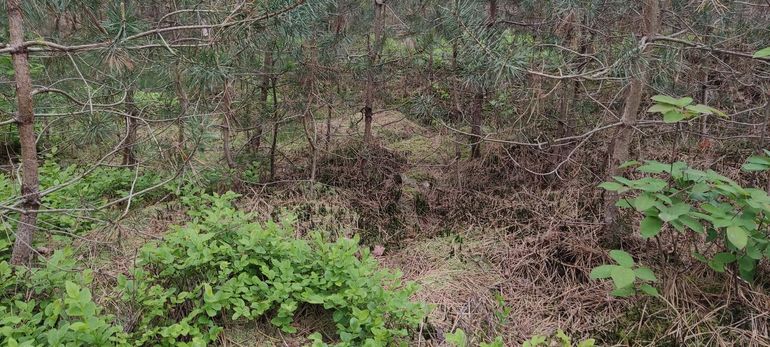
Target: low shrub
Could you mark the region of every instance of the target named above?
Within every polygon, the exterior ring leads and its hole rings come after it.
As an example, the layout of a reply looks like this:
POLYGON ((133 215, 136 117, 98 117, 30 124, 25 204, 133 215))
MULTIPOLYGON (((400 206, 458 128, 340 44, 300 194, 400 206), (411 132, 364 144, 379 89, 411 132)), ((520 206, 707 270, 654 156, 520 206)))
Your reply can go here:
MULTIPOLYGON (((385 346, 408 336, 408 328, 417 326, 426 314, 426 306, 409 300, 416 288, 412 283, 400 283, 400 275, 380 268, 367 250, 359 248, 357 239, 339 239, 330 243, 320 232, 312 233, 308 239, 296 239, 290 217, 281 224, 270 222, 262 224, 253 221, 253 215, 237 209, 231 203, 238 196, 231 192, 223 195, 203 195, 187 197, 183 200, 190 208, 191 223, 173 229, 162 242, 144 247, 133 279, 120 277, 124 300, 142 315, 132 325, 137 345, 198 346, 213 341, 221 331, 221 324, 229 320, 251 320, 261 317, 269 317, 271 322, 286 333, 297 332, 292 325, 295 312, 304 305, 319 305, 330 312, 337 329, 336 346, 385 346)), ((318 335, 314 335, 317 344, 322 344, 318 335)))

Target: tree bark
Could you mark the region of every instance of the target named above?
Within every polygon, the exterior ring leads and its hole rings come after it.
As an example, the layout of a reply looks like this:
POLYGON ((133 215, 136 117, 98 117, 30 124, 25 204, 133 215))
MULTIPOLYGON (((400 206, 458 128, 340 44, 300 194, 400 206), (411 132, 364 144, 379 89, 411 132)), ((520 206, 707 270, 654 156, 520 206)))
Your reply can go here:
POLYGON ((232 169, 236 168, 236 164, 233 157, 230 144, 230 124, 234 118, 232 112, 232 86, 230 81, 226 79, 224 85, 222 105, 223 103, 223 115, 221 127, 221 134, 223 142, 223 153, 228 167, 232 169))
MULTIPOLYGON (((11 257, 11 264, 20 265, 29 265, 32 260, 32 245, 37 219, 37 211, 40 206, 40 201, 36 139, 34 128, 35 116, 32 95, 32 84, 28 62, 28 51, 22 48, 12 51, 12 56, 18 106, 17 123, 21 145, 22 183, 21 187, 22 201, 21 206, 22 210, 11 257)), ((24 41, 23 16, 21 6, 21 0, 8 0, 7 5, 9 33, 9 46, 14 47, 21 47, 24 41)))
POLYGON ((383 40, 383 22, 385 6, 385 0, 373 0, 375 13, 372 27, 372 31, 374 35, 374 43, 371 42, 369 34, 367 37, 367 41, 369 65, 367 73, 367 81, 365 91, 363 115, 364 119, 364 142, 368 145, 372 143, 372 135, 371 130, 373 118, 373 113, 374 93, 377 88, 374 70, 378 62, 383 40))
POLYGON ((125 111, 127 115, 125 117, 125 124, 126 134, 124 140, 122 166, 132 167, 137 164, 137 161, 135 148, 137 139, 138 121, 138 113, 134 99, 134 92, 135 94, 134 86, 130 86, 126 91, 125 106, 125 111))
POLYGON ((474 97, 473 105, 474 105, 471 122, 471 132, 472 136, 470 137, 471 149, 471 158, 476 159, 481 157, 481 151, 482 131, 481 131, 483 115, 483 106, 485 95, 485 91, 479 91, 474 97))
POLYGON ((179 69, 175 69, 175 77, 174 81, 175 89, 180 106, 180 113, 176 121, 178 129, 177 130, 177 147, 179 152, 184 156, 185 144, 186 139, 185 132, 185 118, 188 114, 189 110, 189 98, 182 83, 182 78, 179 69))
MULTIPOLYGON (((572 113, 572 104, 579 81, 563 80, 560 92, 556 94, 560 97, 559 104, 559 110, 560 118, 558 122, 557 137, 561 138, 570 136, 574 134, 576 126, 576 117, 572 113)), ((581 44, 582 38, 581 24, 582 20, 579 10, 573 10, 566 18, 564 34, 562 35, 569 48, 577 53, 582 47, 586 46, 581 44)), ((557 165, 566 160, 571 148, 566 146, 562 146, 556 148, 557 154, 557 165)))
POLYGON ((316 177, 317 155, 317 134, 315 120, 312 112, 312 108, 315 98, 315 69, 318 64, 317 55, 317 50, 315 37, 313 37, 309 43, 310 47, 305 47, 310 56, 306 66, 306 74, 304 83, 304 87, 306 95, 306 103, 303 115, 303 124, 305 133, 310 149, 310 181, 314 182, 316 177))
POLYGON ((269 154, 270 170, 270 180, 271 182, 275 180, 276 166, 275 160, 277 148, 277 138, 279 131, 278 108, 278 103, 276 86, 277 78, 271 78, 271 87, 273 99, 273 127, 272 132, 271 145, 269 154))
POLYGON ((497 0, 489 0, 488 9, 487 27, 488 26, 492 26, 496 23, 498 14, 498 5, 497 0))
POLYGON ((250 137, 248 142, 250 151, 252 155, 257 154, 261 145, 262 135, 263 137, 262 118, 258 115, 264 115, 268 114, 268 102, 267 104, 270 88, 270 81, 274 63, 272 49, 268 49, 265 53, 264 60, 264 64, 262 72, 263 76, 262 82, 260 86, 260 112, 256 114, 252 121, 252 125, 254 128, 254 132, 250 137))
MULTIPOLYGON (((622 125, 618 127, 613 142, 608 149, 609 156, 607 172, 608 180, 613 176, 622 175, 624 170, 618 167, 629 159, 630 145, 632 141, 634 129, 637 119, 645 84, 647 83, 648 73, 646 67, 641 67, 639 73, 630 79, 628 92, 626 96, 624 108, 621 118, 622 125)), ((618 220, 619 212, 616 203, 619 197, 616 192, 605 192, 605 240, 609 245, 616 246, 622 239, 622 226, 618 220)), ((644 0, 642 13, 643 21, 640 37, 651 37, 657 34, 660 23, 660 5, 659 0, 644 0)), ((641 53, 643 59, 649 55, 649 51, 641 53)))

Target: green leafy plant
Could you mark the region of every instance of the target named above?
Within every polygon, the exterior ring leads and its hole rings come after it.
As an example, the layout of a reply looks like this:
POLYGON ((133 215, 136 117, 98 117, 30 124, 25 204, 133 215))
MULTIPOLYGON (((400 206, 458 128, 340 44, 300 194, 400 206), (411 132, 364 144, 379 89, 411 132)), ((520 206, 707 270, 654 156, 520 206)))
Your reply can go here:
POLYGON ((657 289, 648 283, 652 282, 656 282, 657 278, 649 268, 636 265, 631 255, 621 250, 613 250, 608 254, 617 264, 608 264, 599 266, 593 269, 590 275, 591 279, 606 279, 611 278, 615 289, 610 293, 615 296, 625 297, 635 295, 639 291, 651 296, 658 296, 657 289))
MULTIPOLYGON (((642 238, 656 238, 665 230, 682 233, 690 232, 702 235, 706 244, 717 251, 707 254, 699 253, 697 246, 692 253, 695 258, 706 263, 717 272, 724 272, 727 265, 736 264, 741 277, 749 282, 754 279, 758 262, 764 258, 770 257, 770 241, 764 229, 770 222, 770 198, 765 190, 757 188, 744 188, 733 180, 711 170, 700 170, 692 168, 683 162, 670 164, 653 161, 624 163, 624 167, 632 167, 644 177, 636 179, 614 176, 614 181, 602 183, 601 188, 619 193, 622 197, 617 204, 620 208, 634 210, 642 216, 639 228, 642 238)), ((751 171, 762 170, 770 159, 757 156, 750 158, 744 169, 751 171)))
MULTIPOLYGON (((330 312, 338 333, 337 346, 384 346, 408 335, 408 328, 417 326, 427 312, 427 306, 409 300, 416 289, 415 284, 399 282, 399 274, 381 269, 367 250, 359 248, 357 239, 340 239, 330 242, 319 231, 311 234, 309 240, 297 239, 291 226, 294 219, 287 218, 280 224, 269 222, 263 225, 253 221, 254 215, 236 209, 231 202, 238 196, 232 192, 222 195, 202 195, 185 197, 184 201, 190 208, 191 223, 173 229, 162 242, 144 247, 140 255, 140 267, 131 279, 124 277, 119 279, 125 301, 142 314, 133 330, 136 343, 177 347, 180 340, 206 344, 214 340, 221 331, 220 325, 223 320, 253 320, 259 317, 268 317, 272 323, 288 334, 296 331, 292 324, 295 313, 302 307, 317 306, 330 312)), ((316 345, 325 345, 318 335, 313 335, 316 345)))
POLYGON ((664 95, 657 95, 650 98, 654 101, 654 105, 649 108, 647 112, 654 113, 659 113, 663 115, 663 121, 667 123, 675 123, 684 120, 690 120, 705 115, 710 115, 714 114, 723 117, 727 116, 723 112, 707 105, 699 104, 693 104, 693 99, 689 97, 675 98, 664 95))
POLYGON ((760 50, 754 53, 753 56, 755 58, 765 58, 770 57, 770 47, 766 47, 766 48, 760 50))
MULTIPOLYGON (((109 208, 98 211, 89 211, 116 199, 127 197, 133 190, 133 194, 162 183, 162 177, 155 173, 149 172, 136 175, 133 170, 105 167, 98 167, 85 176, 85 170, 74 165, 62 166, 49 158, 40 168, 40 183, 42 191, 55 187, 59 189, 43 196, 41 204, 47 209, 74 210, 67 213, 40 213, 38 217, 40 227, 57 235, 65 235, 80 234, 92 230, 100 220, 108 219, 115 210, 109 208)), ((10 202, 20 198, 20 189, 19 182, 10 176, 0 173, 0 201, 10 202)), ((2 215, 3 221, 2 227, 8 237, 2 237, 3 241, 0 241, 0 259, 5 258, 8 253, 3 251, 2 243, 12 243, 11 235, 16 228, 19 220, 18 213, 7 213, 2 215)), ((148 201, 157 199, 170 192, 170 186, 166 185, 146 194, 137 195, 132 198, 132 206, 137 207, 148 201)))
POLYGON ((11 267, 6 261, 0 262, 0 344, 10 346, 128 346, 126 337, 121 326, 113 324, 113 317, 104 314, 93 300, 90 291, 87 287, 92 281, 91 271, 79 271, 75 267, 75 261, 70 250, 65 249, 54 253, 47 261, 44 268, 11 267))
MULTIPOLYGON (((466 333, 461 329, 456 329, 454 332, 445 334, 445 340, 450 346, 457 347, 464 347, 468 346, 468 339, 466 333)), ((494 341, 490 343, 482 342, 478 345, 481 347, 505 347, 502 338, 498 336, 494 341)))
POLYGON ((560 329, 550 338, 540 335, 536 335, 522 343, 523 347, 555 346, 568 347, 576 346, 579 347, 591 347, 595 346, 595 339, 587 339, 579 341, 577 344, 573 344, 572 338, 565 333, 560 329))

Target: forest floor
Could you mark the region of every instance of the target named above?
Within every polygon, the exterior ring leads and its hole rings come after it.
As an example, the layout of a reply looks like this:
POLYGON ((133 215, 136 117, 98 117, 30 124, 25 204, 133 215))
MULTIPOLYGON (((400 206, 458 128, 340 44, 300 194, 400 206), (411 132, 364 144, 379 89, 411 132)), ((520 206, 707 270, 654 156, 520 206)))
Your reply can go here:
MULTIPOLYGON (((768 311, 755 303, 769 302, 764 294, 730 287, 728 282, 702 264, 675 258, 684 272, 660 274, 662 301, 645 298, 618 299, 609 295, 610 284, 589 280, 590 269, 609 261, 599 243, 601 194, 594 186, 600 182, 590 167, 567 167, 563 174, 584 177, 582 185, 572 187, 523 173, 505 157, 512 150, 503 146, 487 145, 484 158, 476 161, 455 160, 457 138, 449 131, 429 131, 396 111, 376 114, 373 128, 378 144, 374 150, 349 140, 362 131, 360 114, 332 119, 329 149, 320 154, 318 180, 315 185, 279 184, 246 189, 240 206, 266 219, 289 213, 296 217, 298 236, 316 228, 348 236, 359 233, 365 246, 379 249, 376 254, 382 265, 403 272, 403 278, 421 285, 415 298, 434 307, 415 338, 414 345, 440 346, 445 334, 459 328, 467 332, 474 345, 501 335, 510 346, 538 334, 549 335, 560 329, 577 338, 596 338, 603 345, 647 345, 676 344, 682 341, 713 346, 739 340, 739 345, 767 345, 768 311), (746 317, 755 320, 748 327, 746 317)), ((118 227, 124 239, 118 248, 92 248, 80 250, 83 257, 88 257, 107 290, 116 275, 130 269, 139 246, 161 236, 170 225, 184 222, 184 215, 177 203, 162 203, 122 222, 118 227)), ((246 326, 234 323, 226 328, 221 343, 229 346, 304 345, 305 339, 282 335, 266 321, 246 326)), ((307 178, 306 149, 301 140, 284 144, 283 153, 295 161, 295 166, 279 174, 290 182, 307 178)), ((329 319, 321 312, 299 312, 296 323, 300 333, 329 329, 329 319)), ((634 239, 624 248, 636 251, 642 261, 653 267, 657 259, 642 252, 644 240, 634 239)), ((326 123, 318 122, 320 143, 325 147, 326 123)), ((665 241, 657 246, 665 249, 682 240, 665 241)), ((461 155, 467 158, 467 146, 462 146, 461 155)))

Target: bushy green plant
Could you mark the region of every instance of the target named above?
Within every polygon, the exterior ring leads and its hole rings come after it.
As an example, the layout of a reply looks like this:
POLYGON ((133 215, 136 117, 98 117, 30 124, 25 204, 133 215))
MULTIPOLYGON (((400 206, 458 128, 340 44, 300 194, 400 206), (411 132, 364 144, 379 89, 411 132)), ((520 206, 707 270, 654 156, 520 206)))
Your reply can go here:
POLYGON ((712 107, 702 104, 693 104, 693 99, 689 97, 675 98, 664 95, 656 95, 651 98, 655 104, 647 110, 651 113, 659 113, 663 115, 663 121, 666 123, 676 123, 681 121, 694 119, 704 115, 710 115, 715 114, 721 117, 726 117, 725 113, 712 107))
MULTIPOLYGON (((398 274, 380 269, 367 250, 359 248, 357 239, 339 239, 333 242, 326 241, 321 233, 313 233, 309 240, 296 238, 289 218, 282 224, 269 222, 264 225, 254 222, 254 216, 233 207, 232 201, 238 196, 232 192, 222 195, 187 196, 183 201, 190 206, 191 223, 173 229, 162 242, 144 247, 139 257, 141 268, 137 269, 133 279, 121 278, 120 283, 124 291, 124 299, 142 313, 134 331, 137 344, 166 345, 202 345, 215 339, 221 330, 220 325, 225 320, 251 320, 264 316, 270 317, 273 324, 290 333, 297 331, 292 325, 295 312, 302 306, 317 305, 331 313, 339 335, 339 346, 385 346, 407 335, 407 329, 420 323, 426 312, 425 305, 409 301, 416 288, 412 283, 401 284, 398 274)), ((314 335, 316 345, 323 344, 318 335, 314 335)))
POLYGON ((63 250, 55 253, 47 260, 45 268, 12 267, 5 261, 0 262, 0 345, 7 346, 113 346, 126 345, 126 337, 121 327, 112 323, 112 317, 105 315, 93 300, 88 286, 92 279, 91 272, 76 270, 74 259, 70 250, 63 250))
POLYGON ((590 275, 591 279, 604 279, 611 278, 615 289, 610 293, 615 296, 625 297, 633 295, 639 290, 648 295, 653 296, 658 296, 657 289, 648 283, 651 282, 656 282, 657 278, 649 268, 636 265, 631 255, 626 252, 619 250, 612 250, 609 254, 616 264, 608 264, 599 266, 593 269, 590 275))
MULTIPOLYGON (((640 233, 643 238, 654 238, 665 230, 682 233, 691 232, 703 235, 705 243, 718 250, 712 255, 693 252, 694 257, 706 263, 716 271, 724 273, 726 266, 736 263, 740 276, 747 281, 753 281, 759 260, 770 257, 770 240, 765 230, 770 220, 770 198, 765 190, 758 188, 744 188, 733 180, 711 170, 697 170, 682 162, 670 164, 653 161, 643 163, 633 162, 625 163, 624 167, 634 167, 643 177, 636 179, 614 176, 614 182, 602 183, 601 188, 619 193, 622 197, 617 204, 620 208, 635 210, 643 216, 640 225, 640 233)), ((744 170, 762 170, 770 160, 757 155, 744 166, 744 170)))

